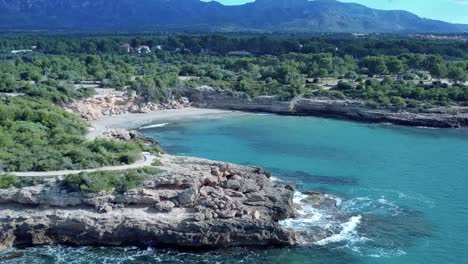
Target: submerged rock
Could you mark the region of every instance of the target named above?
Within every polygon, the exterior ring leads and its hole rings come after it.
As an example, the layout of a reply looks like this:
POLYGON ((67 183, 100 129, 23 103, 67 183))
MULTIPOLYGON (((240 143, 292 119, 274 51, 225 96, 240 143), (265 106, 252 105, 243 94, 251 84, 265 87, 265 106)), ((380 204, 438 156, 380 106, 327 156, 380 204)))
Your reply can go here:
POLYGON ((161 171, 145 181, 144 187, 121 194, 108 193, 88 194, 64 191, 59 182, 19 189, 13 188, 0 191, 0 249, 21 245, 66 244, 80 246, 126 246, 130 245, 164 247, 200 247, 204 248, 238 246, 281 246, 294 245, 296 241, 296 233, 281 226, 278 221, 295 216, 292 202, 294 190, 280 185, 274 185, 264 171, 257 168, 221 163, 200 159, 165 155, 160 158, 164 166, 158 167, 161 171))

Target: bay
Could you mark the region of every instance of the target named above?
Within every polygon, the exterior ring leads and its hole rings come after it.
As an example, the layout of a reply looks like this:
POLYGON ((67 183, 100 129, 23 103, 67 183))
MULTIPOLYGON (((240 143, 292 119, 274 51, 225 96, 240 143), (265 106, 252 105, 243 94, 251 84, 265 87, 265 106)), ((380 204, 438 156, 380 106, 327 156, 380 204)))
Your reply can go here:
POLYGON ((316 212, 299 219, 282 222, 286 226, 306 230, 315 225, 341 225, 342 231, 319 243, 283 249, 235 249, 210 252, 182 252, 162 250, 129 248, 73 248, 57 246, 31 248, 24 251, 25 256, 6 263, 97 263, 343 263, 468 263, 468 257, 468 194, 468 131, 464 129, 434 129, 405 127, 381 124, 367 124, 321 118, 249 114, 235 117, 190 121, 164 122, 168 124, 141 130, 144 134, 158 139, 169 154, 194 156, 249 165, 260 165, 274 173, 276 180, 295 185, 299 191, 313 190, 328 193, 338 201, 338 209, 348 216, 338 221, 326 212, 316 212))

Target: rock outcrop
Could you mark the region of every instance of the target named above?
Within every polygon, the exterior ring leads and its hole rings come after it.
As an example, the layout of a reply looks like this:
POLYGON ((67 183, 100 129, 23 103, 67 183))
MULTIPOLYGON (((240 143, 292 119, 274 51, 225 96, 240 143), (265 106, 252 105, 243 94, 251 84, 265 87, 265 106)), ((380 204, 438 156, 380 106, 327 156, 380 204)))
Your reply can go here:
POLYGON ((106 246, 124 246, 128 245, 166 247, 189 247, 210 248, 236 246, 287 246, 296 244, 296 234, 278 224, 278 221, 295 216, 292 202, 293 189, 287 186, 277 185, 271 181, 268 173, 259 168, 242 166, 193 158, 164 155, 161 159, 160 172, 145 181, 143 187, 123 194, 109 193, 89 194, 65 190, 59 180, 38 186, 0 190, 0 250, 17 245, 39 245, 56 244, 106 246))
POLYGON ((284 101, 272 96, 261 96, 252 98, 243 93, 236 93, 213 89, 209 89, 206 86, 202 89, 181 89, 181 93, 190 98, 193 106, 205 108, 232 109, 231 110, 268 112, 287 115, 304 115, 330 117, 355 120, 358 121, 383 123, 387 122, 401 125, 451 128, 468 127, 468 107, 452 107, 421 110, 404 110, 376 109, 367 106, 364 101, 356 100, 335 100, 323 98, 310 99, 298 97, 290 101, 284 101))
POLYGON ((88 121, 98 119, 104 116, 115 115, 119 115, 127 113, 146 113, 157 110, 178 109, 190 106, 190 104, 187 98, 182 98, 178 99, 172 98, 165 103, 156 104, 158 103, 149 102, 142 97, 135 95, 137 94, 117 91, 113 91, 102 94, 99 94, 92 97, 76 101, 70 104, 64 106, 64 110, 77 114, 88 121))
POLYGON ((136 130, 129 130, 121 128, 109 128, 101 134, 96 137, 100 138, 114 140, 125 142, 139 140, 145 143, 153 145, 155 144, 159 144, 160 143, 156 140, 150 137, 148 137, 136 130))

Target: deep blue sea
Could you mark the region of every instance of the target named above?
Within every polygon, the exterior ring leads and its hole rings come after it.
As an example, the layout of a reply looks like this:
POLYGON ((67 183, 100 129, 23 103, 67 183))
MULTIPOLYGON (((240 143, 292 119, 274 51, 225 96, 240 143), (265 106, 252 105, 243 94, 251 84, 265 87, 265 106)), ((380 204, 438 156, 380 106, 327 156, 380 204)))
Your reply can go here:
MULTIPOLYGON (((171 154, 195 156, 244 164, 259 165, 273 172, 276 180, 294 184, 300 191, 313 190, 327 193, 337 201, 338 209, 347 217, 339 219, 329 212, 305 207, 302 218, 281 222, 286 226, 306 231, 315 227, 339 226, 339 231, 327 238, 316 243, 285 249, 235 249, 227 251, 203 252, 183 252, 134 249, 45 247, 29 249, 23 257, 8 263, 229 263, 422 263, 427 264, 468 263, 468 130, 415 128, 378 124, 367 124, 311 117, 294 117, 254 114, 247 114, 235 117, 221 117, 205 120, 169 122, 165 126, 141 130, 146 134, 159 140, 166 151, 171 154)), ((295 200, 301 200, 299 191, 295 200)))

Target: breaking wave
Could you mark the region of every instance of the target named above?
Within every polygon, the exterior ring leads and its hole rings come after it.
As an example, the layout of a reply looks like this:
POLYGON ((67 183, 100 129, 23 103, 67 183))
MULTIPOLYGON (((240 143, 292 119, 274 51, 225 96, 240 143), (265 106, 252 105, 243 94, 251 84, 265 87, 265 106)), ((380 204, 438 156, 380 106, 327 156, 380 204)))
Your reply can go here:
POLYGON ((352 241, 357 239, 358 241, 362 240, 366 240, 368 238, 363 237, 359 237, 357 234, 357 230, 356 230, 361 221, 362 217, 361 215, 357 215, 359 216, 354 216, 350 218, 348 222, 341 224, 341 229, 340 233, 332 235, 332 236, 325 238, 314 243, 314 244, 322 246, 326 245, 330 243, 335 243, 345 241, 352 241))
POLYGON ((316 202, 310 200, 310 196, 300 192, 295 192, 293 200, 298 215, 297 217, 280 221, 280 224, 287 228, 298 231, 302 234, 299 243, 304 246, 316 246, 337 249, 347 250, 359 255, 373 258, 382 257, 400 256, 406 254, 401 248, 391 248, 382 246, 376 241, 362 230, 366 230, 365 217, 372 214, 397 215, 401 213, 402 209, 393 203, 383 198, 373 200, 368 197, 360 197, 347 200, 342 200, 342 198, 328 194, 322 196, 335 204, 324 206, 317 206, 316 202))
POLYGON ((144 126, 139 129, 145 129, 158 128, 163 127, 169 124, 170 123, 160 123, 162 124, 157 124, 145 126, 144 126))

